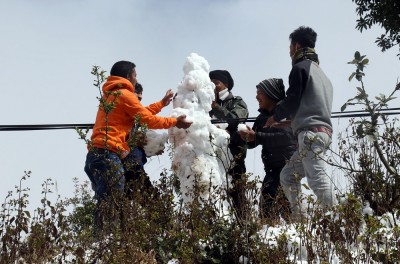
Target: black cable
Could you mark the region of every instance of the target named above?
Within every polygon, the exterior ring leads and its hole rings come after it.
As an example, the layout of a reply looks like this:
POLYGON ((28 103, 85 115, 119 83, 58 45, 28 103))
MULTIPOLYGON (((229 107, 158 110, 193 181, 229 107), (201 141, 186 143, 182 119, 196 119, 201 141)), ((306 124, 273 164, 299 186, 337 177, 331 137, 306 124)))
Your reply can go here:
MULTIPOLYGON (((352 110, 354 111, 349 111, 337 112, 333 112, 330 114, 334 115, 336 114, 351 113, 366 113, 366 111, 364 110, 352 110)), ((380 109, 379 112, 393 111, 400 110, 400 108, 389 108, 385 109, 380 109)))
MULTIPOLYGON (((88 124, 53 124, 21 125, 0 125, 0 131, 21 131, 42 130, 46 130, 69 129, 92 129, 95 124, 86 123, 88 124)), ((332 112, 332 118, 345 118, 362 117, 366 117, 371 115, 365 111, 346 111, 344 112, 332 112)), ((256 117, 248 117, 250 118, 224 119, 225 120, 212 119, 211 123, 215 124, 222 123, 233 122, 233 121, 242 123, 243 122, 255 122, 256 117)), ((393 110, 400 110, 400 108, 392 108, 390 109, 381 109, 378 114, 391 115, 399 115, 400 113, 393 110)))
POLYGON ((93 124, 55 124, 51 125, 45 124, 41 124, 43 125, 0 125, 0 131, 18 131, 39 130, 47 130, 66 129, 89 129, 93 128, 93 124))

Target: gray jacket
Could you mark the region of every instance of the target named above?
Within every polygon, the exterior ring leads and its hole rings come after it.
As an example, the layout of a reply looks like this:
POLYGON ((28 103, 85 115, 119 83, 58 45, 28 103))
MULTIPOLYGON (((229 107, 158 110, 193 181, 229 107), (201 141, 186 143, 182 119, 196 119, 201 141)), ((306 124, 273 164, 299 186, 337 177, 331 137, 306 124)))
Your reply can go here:
POLYGON ((227 130, 231 137, 230 142, 230 149, 233 155, 237 154, 244 151, 243 160, 245 157, 245 142, 241 139, 239 134, 237 130, 239 122, 231 120, 229 119, 247 118, 249 113, 246 104, 241 97, 237 96, 233 96, 230 92, 228 96, 224 101, 218 100, 217 103, 217 107, 213 108, 210 112, 210 116, 214 115, 217 119, 222 120, 226 120, 228 124, 227 130))
POLYGON ((318 64, 310 60, 306 59, 297 63, 293 66, 289 76, 289 87, 286 94, 286 98, 281 103, 275 110, 274 119, 278 121, 286 118, 292 120, 291 124, 293 132, 295 133, 304 128, 319 127, 323 126, 332 130, 331 115, 333 95, 333 88, 331 83, 318 64))

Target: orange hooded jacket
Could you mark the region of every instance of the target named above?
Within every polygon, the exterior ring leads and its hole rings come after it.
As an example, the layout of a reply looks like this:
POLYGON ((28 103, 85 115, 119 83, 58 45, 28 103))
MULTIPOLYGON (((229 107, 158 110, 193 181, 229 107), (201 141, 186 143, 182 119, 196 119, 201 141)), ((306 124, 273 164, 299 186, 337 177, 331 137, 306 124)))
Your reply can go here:
POLYGON ((103 95, 103 99, 112 104, 115 99, 115 106, 108 115, 108 125, 106 122, 106 114, 101 104, 99 107, 91 138, 91 144, 89 147, 95 147, 109 150, 119 154, 123 158, 129 153, 130 149, 127 142, 130 132, 134 124, 134 120, 137 115, 141 116, 141 123, 146 124, 149 129, 165 129, 175 126, 177 122, 176 118, 159 117, 155 115, 160 112, 164 105, 162 101, 157 102, 152 104, 147 107, 143 106, 134 93, 134 88, 130 81, 124 78, 116 76, 109 76, 106 83, 102 86, 103 95), (116 96, 110 95, 110 92, 119 92, 116 96), (105 131, 108 126, 108 132, 105 131))

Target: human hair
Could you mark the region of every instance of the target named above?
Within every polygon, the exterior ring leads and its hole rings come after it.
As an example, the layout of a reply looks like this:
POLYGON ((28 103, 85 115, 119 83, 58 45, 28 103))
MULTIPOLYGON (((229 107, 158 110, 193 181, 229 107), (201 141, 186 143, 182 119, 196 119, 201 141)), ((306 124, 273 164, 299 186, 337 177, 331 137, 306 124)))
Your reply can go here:
POLYGON ((136 66, 134 63, 127 61, 117 61, 112 67, 110 73, 110 75, 122 77, 127 79, 128 75, 132 74, 133 71, 136 66))
POLYGON ((135 88, 135 93, 140 94, 143 92, 143 88, 141 84, 137 82, 136 81, 135 88))
POLYGON ((301 26, 295 30, 289 35, 289 40, 291 41, 291 45, 292 44, 298 43, 302 48, 310 47, 308 48, 314 48, 317 38, 317 34, 312 28, 303 26, 301 26))

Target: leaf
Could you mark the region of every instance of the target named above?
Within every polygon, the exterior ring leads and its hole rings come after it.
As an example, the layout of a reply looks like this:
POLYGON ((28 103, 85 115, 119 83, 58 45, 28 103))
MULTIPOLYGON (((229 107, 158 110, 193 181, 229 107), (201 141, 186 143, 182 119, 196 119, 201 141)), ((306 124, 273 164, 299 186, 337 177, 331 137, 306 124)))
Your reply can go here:
POLYGON ((27 235, 29 231, 29 229, 27 224, 23 224, 25 225, 22 225, 22 229, 27 235))
POLYGON ((354 55, 355 59, 359 61, 361 56, 359 51, 356 51, 354 55))
POLYGON ((364 130, 362 124, 358 125, 358 126, 356 130, 357 136, 362 137, 363 137, 364 133, 364 130))
POLYGON ((372 134, 368 134, 367 136, 366 134, 366 139, 370 142, 374 142, 376 139, 374 135, 372 134))
POLYGON ((389 169, 392 174, 396 174, 396 171, 394 167, 390 166, 389 165, 389 169))
POLYGON ((368 58, 364 58, 366 59, 363 59, 361 63, 364 65, 367 65, 369 63, 369 59, 368 58))
POLYGON ((355 59, 354 59, 351 61, 346 63, 349 64, 356 64, 359 62, 355 59))
POLYGON ((29 219, 31 216, 29 211, 24 211, 25 214, 29 219))
POLYGON ((341 112, 342 112, 346 109, 347 105, 347 103, 345 103, 341 108, 341 112))
POLYGON ((388 102, 397 98, 398 97, 388 97, 390 98, 386 98, 385 101, 386 102, 388 102))
POLYGON ((348 77, 349 83, 355 75, 357 73, 353 72, 349 77, 349 79, 348 77))
POLYGON ((302 184, 302 185, 306 190, 310 190, 310 187, 306 184, 302 184))

